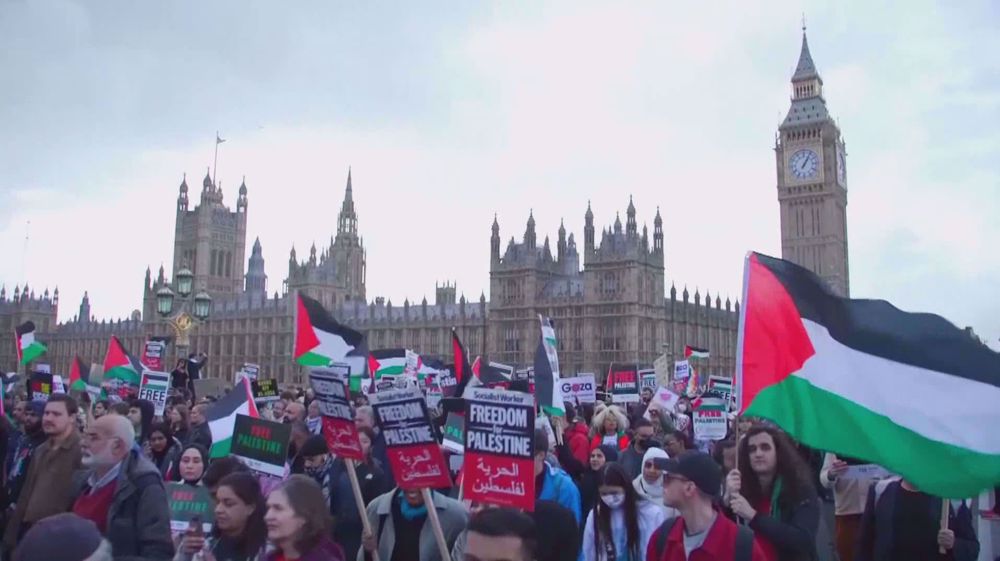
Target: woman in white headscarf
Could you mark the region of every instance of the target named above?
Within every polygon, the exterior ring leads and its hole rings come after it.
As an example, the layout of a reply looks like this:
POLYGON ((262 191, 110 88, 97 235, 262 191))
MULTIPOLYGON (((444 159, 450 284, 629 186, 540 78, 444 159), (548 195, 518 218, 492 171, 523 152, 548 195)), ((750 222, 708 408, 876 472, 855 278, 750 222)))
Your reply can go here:
POLYGON ((665 510, 667 517, 677 516, 679 513, 674 509, 665 505, 663 501, 663 472, 655 466, 654 459, 669 459, 669 455, 661 448, 654 447, 648 449, 643 456, 642 471, 633 481, 633 485, 639 497, 657 505, 665 510))

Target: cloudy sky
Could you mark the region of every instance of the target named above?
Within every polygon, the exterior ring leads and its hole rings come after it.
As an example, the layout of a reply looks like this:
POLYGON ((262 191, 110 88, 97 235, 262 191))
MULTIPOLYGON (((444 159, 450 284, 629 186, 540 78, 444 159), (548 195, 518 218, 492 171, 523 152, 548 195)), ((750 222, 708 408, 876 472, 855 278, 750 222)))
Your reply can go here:
POLYGON ((841 125, 848 146, 850 263, 853 296, 885 298, 905 309, 936 312, 996 343, 1000 333, 1000 262, 996 248, 1000 235, 1000 58, 1000 5, 994 2, 818 3, 784 0, 762 3, 425 2, 411 11, 394 2, 269 2, 2 0, 0 9, 0 249, 0 280, 9 290, 27 280, 36 291, 59 285, 62 320, 71 318, 85 289, 98 317, 122 317, 139 306, 144 270, 170 263, 177 188, 185 172, 196 196, 211 157, 216 129, 228 140, 220 149, 218 174, 229 205, 244 174, 249 190, 249 241, 261 237, 272 291, 280 289, 293 243, 301 255, 332 236, 349 165, 368 257, 368 294, 432 300, 435 281, 452 280, 470 298, 488 290, 489 228, 496 212, 504 241, 522 235, 531 208, 540 234, 555 236, 561 218, 580 239, 588 199, 599 227, 611 224, 633 195, 641 221, 651 223, 658 205, 665 218, 667 282, 724 296, 738 296, 743 254, 750 249, 780 254, 773 147, 775 131, 789 105, 789 80, 800 50, 802 12, 806 13, 813 56, 824 79, 828 106, 841 125))

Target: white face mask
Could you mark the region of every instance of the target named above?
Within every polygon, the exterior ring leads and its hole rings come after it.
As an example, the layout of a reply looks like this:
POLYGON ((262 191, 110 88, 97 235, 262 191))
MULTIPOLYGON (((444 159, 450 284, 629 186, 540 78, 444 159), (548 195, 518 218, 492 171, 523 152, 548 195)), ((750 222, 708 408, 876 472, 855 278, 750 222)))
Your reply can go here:
POLYGON ((609 494, 604 494, 600 497, 602 501, 609 507, 613 509, 621 508, 624 503, 625 499, 624 493, 613 493, 609 494))

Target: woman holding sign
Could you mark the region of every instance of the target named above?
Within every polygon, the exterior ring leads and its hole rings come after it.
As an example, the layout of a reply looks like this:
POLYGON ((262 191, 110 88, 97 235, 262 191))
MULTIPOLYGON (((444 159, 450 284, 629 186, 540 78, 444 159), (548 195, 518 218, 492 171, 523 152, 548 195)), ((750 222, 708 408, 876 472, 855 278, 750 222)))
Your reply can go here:
POLYGON ((246 472, 230 474, 220 481, 215 493, 215 523, 211 536, 207 538, 202 536, 199 528, 193 528, 187 532, 178 547, 173 561, 192 561, 195 554, 201 552, 203 561, 257 561, 263 558, 266 545, 266 528, 264 522, 264 500, 256 477, 246 472))
POLYGON ((644 559, 649 540, 653 533, 666 520, 666 513, 662 506, 646 500, 640 500, 624 469, 617 463, 606 464, 602 472, 599 488, 600 500, 587 517, 582 545, 583 561, 640 561, 644 559))

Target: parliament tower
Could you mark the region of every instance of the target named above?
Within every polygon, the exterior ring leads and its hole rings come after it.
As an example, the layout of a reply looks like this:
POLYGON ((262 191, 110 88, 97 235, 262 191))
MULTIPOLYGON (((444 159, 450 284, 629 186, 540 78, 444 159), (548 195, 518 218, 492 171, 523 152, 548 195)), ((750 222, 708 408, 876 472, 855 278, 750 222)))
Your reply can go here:
POLYGON ((846 210, 847 196, 846 148, 837 124, 828 112, 823 94, 823 81, 814 64, 803 27, 802 46, 797 66, 791 80, 792 86, 791 106, 777 133, 775 148, 783 259, 789 260, 815 272, 839 295, 849 296, 849 276, 846 210))

